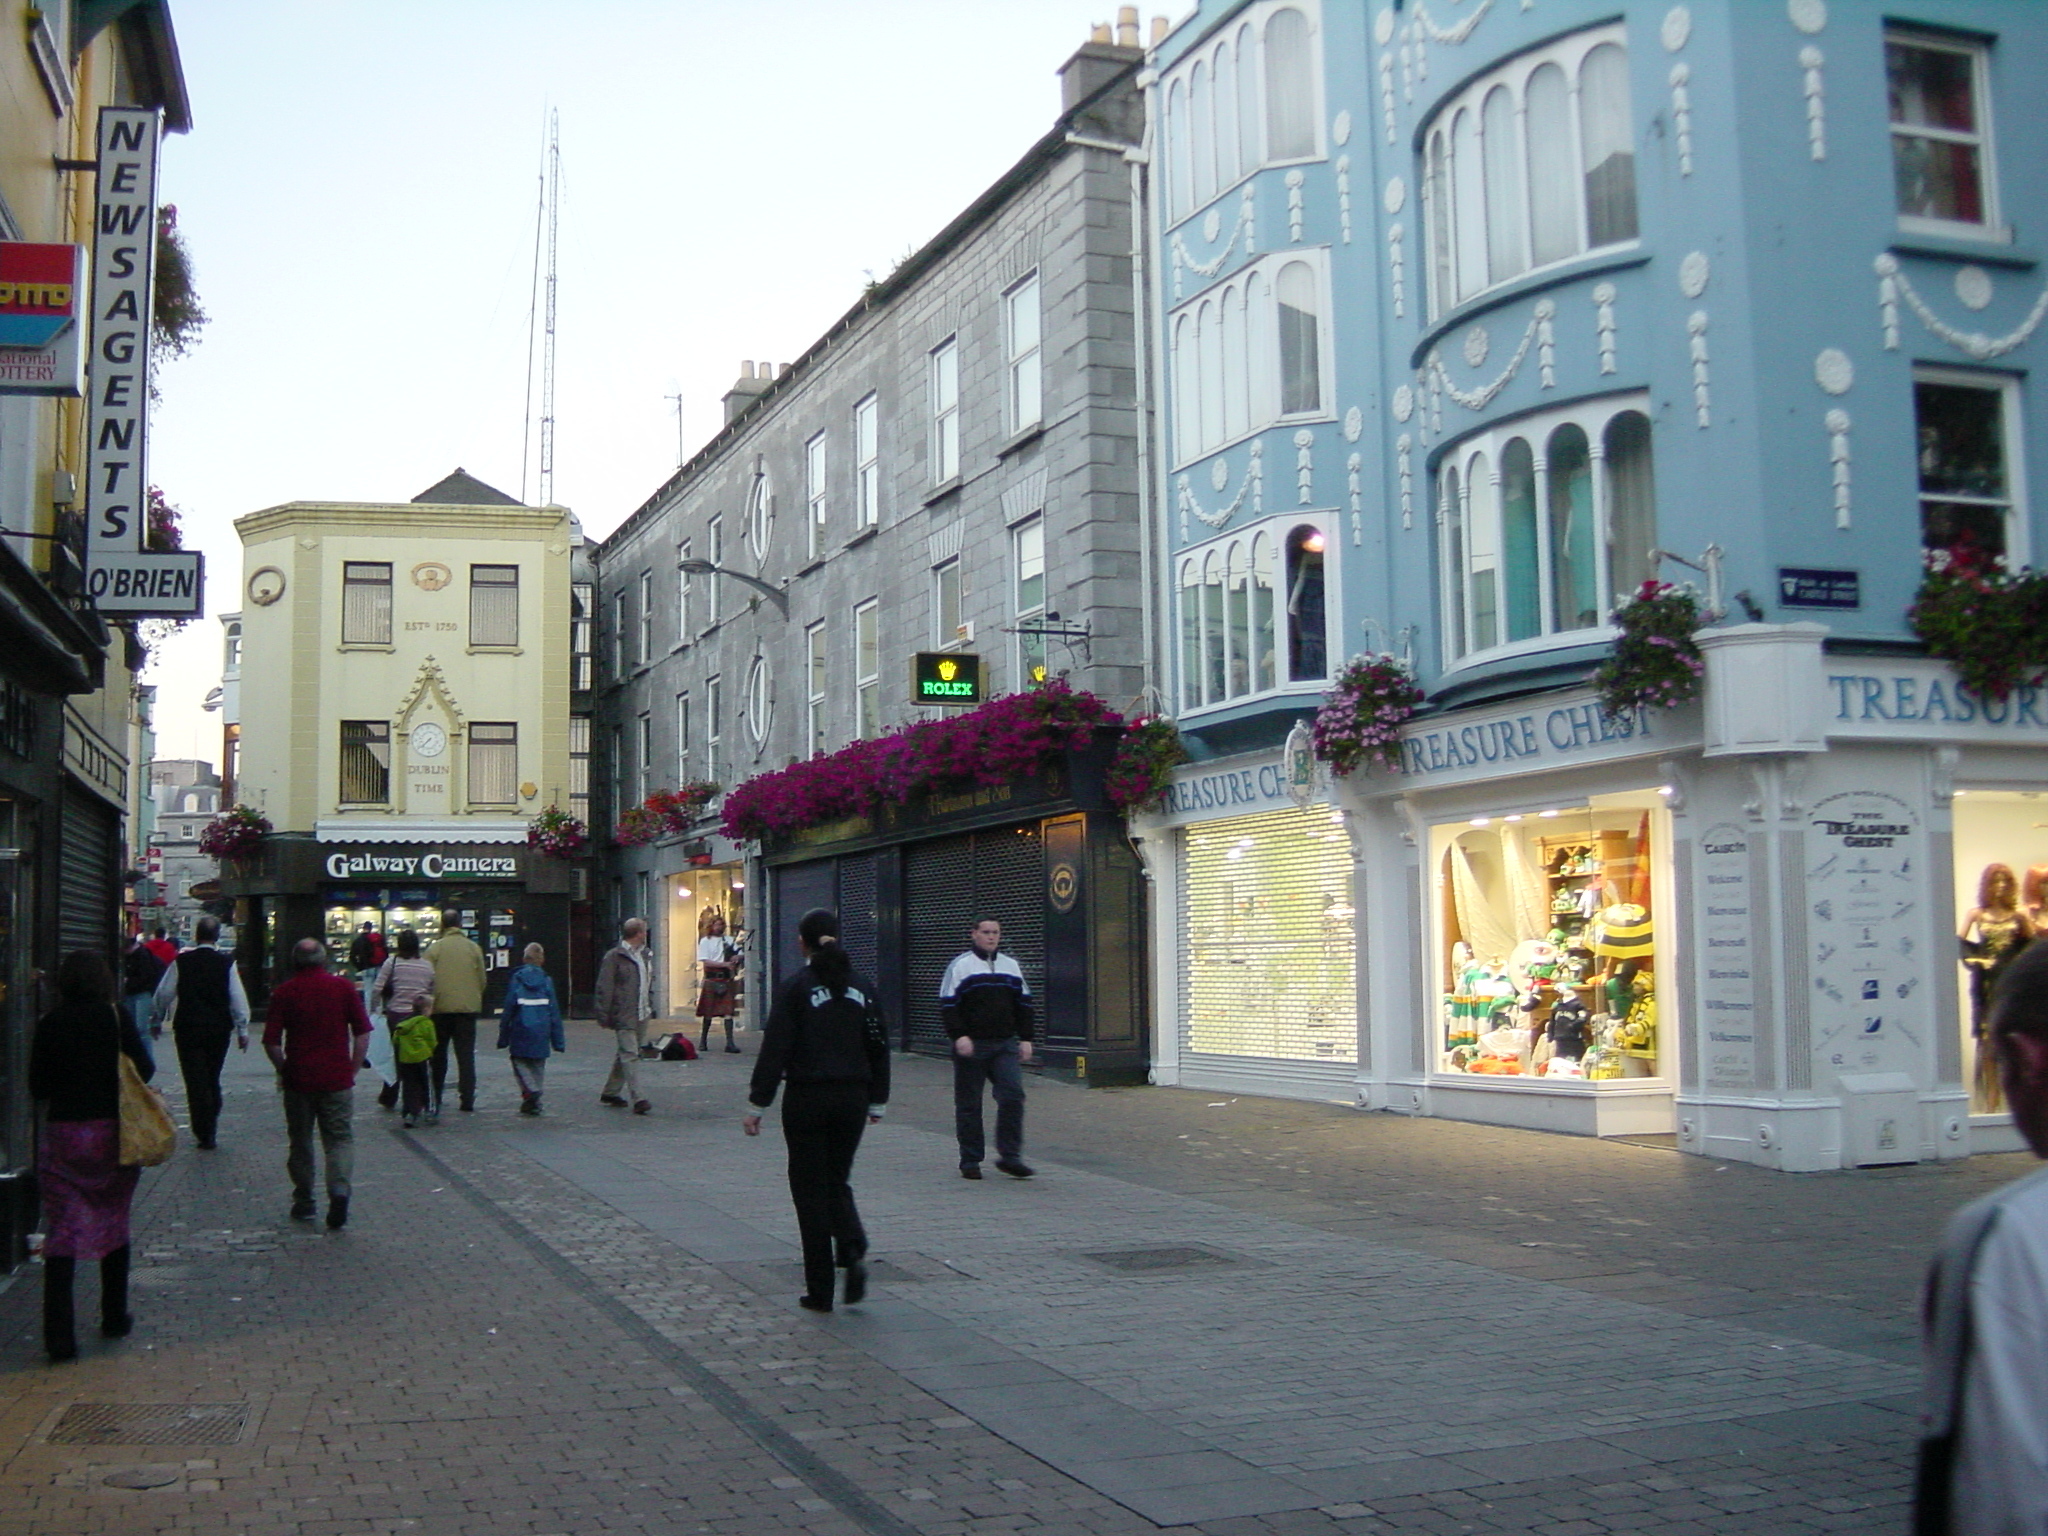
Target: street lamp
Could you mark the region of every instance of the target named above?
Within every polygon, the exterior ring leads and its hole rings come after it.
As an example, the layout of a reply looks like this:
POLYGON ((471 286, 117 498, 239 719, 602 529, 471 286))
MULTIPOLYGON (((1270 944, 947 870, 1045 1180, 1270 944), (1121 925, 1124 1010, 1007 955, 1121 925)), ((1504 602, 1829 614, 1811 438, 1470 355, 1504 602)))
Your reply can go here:
POLYGON ((720 576, 736 581, 759 592, 774 604, 785 621, 789 616, 788 600, 784 592, 757 578, 721 567, 707 560, 693 558, 680 561, 680 569, 692 575, 720 576))

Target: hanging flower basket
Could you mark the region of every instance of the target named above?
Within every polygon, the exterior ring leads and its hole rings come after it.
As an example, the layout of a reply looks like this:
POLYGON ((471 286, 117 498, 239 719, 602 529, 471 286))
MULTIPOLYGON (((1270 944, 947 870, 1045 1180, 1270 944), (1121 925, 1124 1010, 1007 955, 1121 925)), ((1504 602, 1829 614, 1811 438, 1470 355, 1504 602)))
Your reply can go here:
POLYGON ((615 843, 621 846, 636 846, 688 831, 708 804, 720 793, 721 786, 712 781, 691 781, 674 790, 659 790, 649 795, 645 802, 622 812, 612 835, 615 843))
POLYGON ((1312 723, 1313 750, 1339 777, 1372 765, 1395 772, 1401 765, 1399 730, 1424 697, 1409 665, 1389 653, 1356 656, 1341 669, 1312 723))
POLYGON ((725 794, 722 823, 727 836, 737 840, 774 838, 870 811, 880 802, 902 803, 918 792, 1000 785, 1037 770, 1048 761, 1092 743, 1098 726, 1123 727, 1125 720, 1102 700, 1055 679, 1025 692, 1007 695, 953 717, 915 723, 883 737, 851 743, 843 749, 752 778, 725 794))
POLYGON ((583 821, 551 804, 547 809, 532 819, 528 824, 527 844, 547 857, 568 860, 578 857, 588 848, 590 840, 588 827, 583 821))
POLYGON ((1953 665, 1961 682, 1980 698, 2002 702, 2017 687, 2038 684, 2048 670, 2048 635, 2041 626, 2048 613, 2048 573, 2026 568, 2010 572, 2002 560, 1969 540, 1925 553, 1925 575, 1907 618, 1910 627, 1932 655, 1953 665))
POLYGON ((1705 668, 1694 634, 1701 622, 1697 596, 1691 589, 1651 580, 1645 581, 1632 598, 1611 612, 1611 619, 1621 632, 1612 652, 1592 678, 1603 710, 1611 716, 1630 714, 1641 708, 1675 708, 1698 697, 1705 668))
POLYGON ((1174 721, 1157 715, 1135 717, 1127 723, 1106 777, 1104 790, 1111 805, 1124 812, 1156 810, 1164 800, 1174 768, 1190 758, 1174 721))
POLYGON ((202 830, 198 845, 200 854, 218 860, 240 861, 254 854, 273 830, 272 823, 260 812, 241 803, 220 814, 202 830))

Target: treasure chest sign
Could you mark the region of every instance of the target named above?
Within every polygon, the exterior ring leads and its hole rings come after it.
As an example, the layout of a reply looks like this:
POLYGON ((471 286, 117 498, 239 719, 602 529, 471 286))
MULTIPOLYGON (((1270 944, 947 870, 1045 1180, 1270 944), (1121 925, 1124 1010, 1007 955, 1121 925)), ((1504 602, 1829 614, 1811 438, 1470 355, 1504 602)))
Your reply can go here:
POLYGON ((81 393, 83 326, 78 322, 84 295, 82 246, 0 241, 0 395, 76 396, 81 393))
POLYGON ((1813 1039, 1822 1088, 1828 1073, 1905 1072, 1921 1078, 1928 1031, 1928 951, 1924 835, 1918 815, 1900 797, 1871 790, 1830 795, 1813 806, 1808 819, 1806 887, 1813 1039))

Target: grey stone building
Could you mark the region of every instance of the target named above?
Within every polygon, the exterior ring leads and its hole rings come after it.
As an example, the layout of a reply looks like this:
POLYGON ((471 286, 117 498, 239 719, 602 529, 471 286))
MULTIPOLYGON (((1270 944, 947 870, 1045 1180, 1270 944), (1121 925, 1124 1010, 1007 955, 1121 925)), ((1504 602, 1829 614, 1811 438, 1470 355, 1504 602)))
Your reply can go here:
MULTIPOLYGON (((990 697, 1054 675, 1128 713, 1149 695, 1141 430, 1132 273, 1132 150, 1143 141, 1136 27, 1114 43, 1099 34, 1060 70, 1064 107, 1048 133, 943 231, 878 283, 794 364, 746 366, 726 399, 727 425, 597 549, 600 677, 593 715, 603 791, 593 801, 599 836, 650 795, 701 780, 733 786, 933 713, 911 703, 910 667, 917 652, 978 658, 990 697)), ((810 905, 841 908, 850 950, 897 1007, 910 1046, 937 1047, 936 983, 976 904, 1000 916, 1047 1016, 1049 1061, 1072 1070, 1122 1071, 1142 1058, 1136 870, 1120 825, 1084 768, 1069 782, 1007 786, 962 806, 917 803, 772 843, 735 846, 718 834, 718 801, 695 823, 607 853, 599 895, 609 917, 649 916, 665 1011, 687 1015, 696 1000, 699 927, 714 908, 748 933, 750 1009, 793 959, 789 928, 810 905), (1048 906, 1049 870, 1065 894, 1048 906)))

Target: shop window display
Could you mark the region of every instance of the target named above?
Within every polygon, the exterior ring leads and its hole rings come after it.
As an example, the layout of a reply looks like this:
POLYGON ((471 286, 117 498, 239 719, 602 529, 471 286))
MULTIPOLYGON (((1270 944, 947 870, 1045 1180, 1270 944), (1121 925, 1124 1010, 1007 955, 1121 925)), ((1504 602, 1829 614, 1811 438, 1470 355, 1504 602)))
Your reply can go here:
POLYGON ((1651 824, 1656 811, 1625 803, 1440 827, 1436 833, 1444 962, 1436 1045, 1437 1070, 1471 1076, 1609 1081, 1659 1076, 1651 824))
POLYGON ((1981 1116, 2007 1112, 1998 1072, 1984 1035, 1989 1004, 1998 979, 2020 949, 2037 938, 2048 924, 2048 800, 2039 792, 1970 790, 1956 792, 1953 802, 1954 853, 1953 890, 1958 971, 1958 1030, 1962 1040, 1962 1080, 1970 1086, 1970 1111, 1981 1116))

